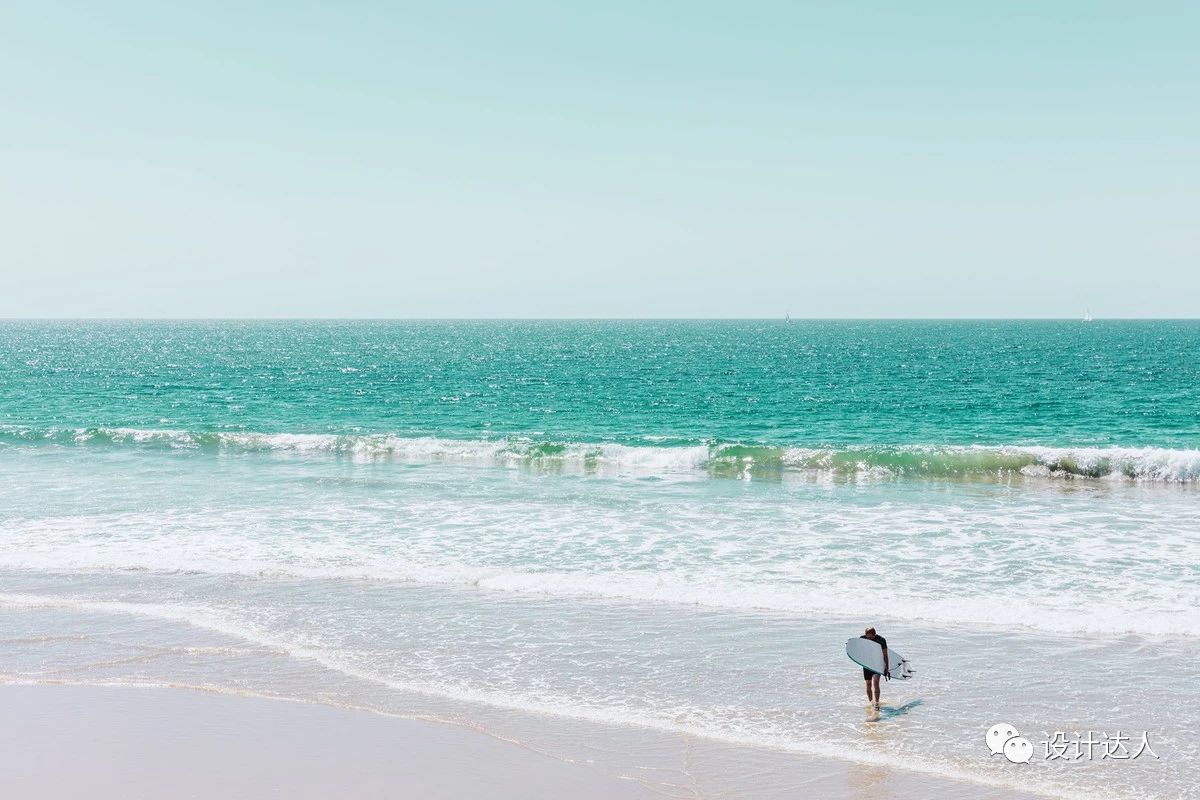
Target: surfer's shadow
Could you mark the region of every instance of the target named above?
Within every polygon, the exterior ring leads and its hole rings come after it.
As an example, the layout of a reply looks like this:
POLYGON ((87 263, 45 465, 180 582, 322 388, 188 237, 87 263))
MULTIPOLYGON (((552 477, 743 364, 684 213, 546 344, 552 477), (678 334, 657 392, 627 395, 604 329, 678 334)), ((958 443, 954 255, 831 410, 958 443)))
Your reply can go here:
POLYGON ((898 706, 881 706, 878 712, 880 719, 894 718, 903 716, 915 709, 923 705, 925 700, 918 698, 906 702, 898 706))

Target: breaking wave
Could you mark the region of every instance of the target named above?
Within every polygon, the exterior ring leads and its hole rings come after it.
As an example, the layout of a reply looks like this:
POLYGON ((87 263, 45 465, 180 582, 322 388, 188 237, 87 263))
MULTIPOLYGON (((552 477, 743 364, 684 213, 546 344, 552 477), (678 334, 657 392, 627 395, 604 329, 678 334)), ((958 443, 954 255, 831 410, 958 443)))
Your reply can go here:
POLYGON ((329 454, 361 460, 393 460, 416 463, 452 463, 602 475, 687 475, 747 479, 803 474, 854 477, 954 477, 1022 475, 1032 477, 1099 479, 1186 484, 1200 482, 1200 449, 1108 447, 1059 447, 1028 445, 856 445, 841 447, 794 447, 717 442, 684 442, 668 445, 646 438, 646 444, 542 440, 518 436, 469 440, 384 434, 340 435, 332 434, 224 432, 126 428, 35 428, 3 425, 0 429, 0 446, 39 443, 73 446, 130 446, 176 450, 329 454))

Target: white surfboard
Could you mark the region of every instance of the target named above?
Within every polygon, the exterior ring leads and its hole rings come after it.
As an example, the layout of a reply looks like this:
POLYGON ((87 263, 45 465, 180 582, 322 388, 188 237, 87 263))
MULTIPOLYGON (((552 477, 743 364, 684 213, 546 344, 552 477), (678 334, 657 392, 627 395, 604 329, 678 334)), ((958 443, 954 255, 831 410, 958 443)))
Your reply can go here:
MULTIPOLYGON (((846 641, 846 655, 857 664, 870 671, 879 674, 884 674, 883 653, 882 647, 878 642, 860 637, 854 637, 846 641)), ((893 678, 904 679, 911 677, 913 671, 909 662, 900 655, 896 650, 889 646, 888 651, 888 668, 893 678)))

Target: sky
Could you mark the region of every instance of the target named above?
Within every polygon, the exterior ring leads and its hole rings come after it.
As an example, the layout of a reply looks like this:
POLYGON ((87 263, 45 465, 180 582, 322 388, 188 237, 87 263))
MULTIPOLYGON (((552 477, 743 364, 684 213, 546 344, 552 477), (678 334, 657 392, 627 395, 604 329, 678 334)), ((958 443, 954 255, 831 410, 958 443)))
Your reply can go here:
POLYGON ((549 2, 77 2, 0 0, 0 275, 0 317, 783 317, 1163 317, 1200 315, 1200 3, 1071 2, 549 2))

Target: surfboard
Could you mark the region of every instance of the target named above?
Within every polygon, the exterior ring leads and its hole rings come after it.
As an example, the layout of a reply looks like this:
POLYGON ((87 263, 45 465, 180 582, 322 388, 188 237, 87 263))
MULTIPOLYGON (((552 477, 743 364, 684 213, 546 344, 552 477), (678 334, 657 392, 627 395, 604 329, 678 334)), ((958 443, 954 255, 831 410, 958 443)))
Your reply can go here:
MULTIPOLYGON (((878 642, 860 637, 854 637, 846 641, 846 653, 849 658, 861 667, 878 674, 884 674, 883 653, 882 647, 878 642)), ((906 679, 912 676, 913 671, 909 662, 905 659, 893 648, 889 645, 888 652, 888 668, 893 678, 906 679)))

